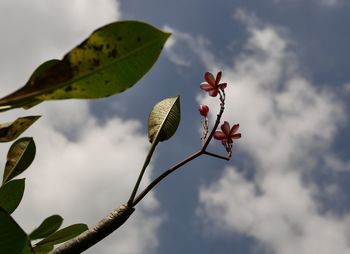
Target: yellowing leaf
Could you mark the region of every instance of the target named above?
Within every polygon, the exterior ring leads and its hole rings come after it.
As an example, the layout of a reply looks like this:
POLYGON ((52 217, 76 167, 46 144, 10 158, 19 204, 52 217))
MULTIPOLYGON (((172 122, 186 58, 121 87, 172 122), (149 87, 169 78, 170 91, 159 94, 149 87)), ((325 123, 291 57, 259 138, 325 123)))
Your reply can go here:
POLYGON ((146 23, 135 21, 118 21, 102 27, 93 32, 90 37, 65 55, 62 60, 50 60, 41 65, 34 73, 24 87, 5 97, 0 100, 0 111, 18 107, 29 107, 37 104, 45 100, 76 98, 86 99, 99 98, 110 96, 114 94, 119 93, 132 86, 150 69, 157 59, 166 41, 170 34, 162 31, 146 23))
POLYGON ((9 142, 14 140, 29 127, 41 116, 27 116, 25 117, 18 118, 13 122, 0 124, 0 142, 9 142))
POLYGON ((34 159, 36 151, 36 147, 33 139, 26 137, 20 139, 13 143, 8 152, 7 157, 7 161, 5 167, 3 178, 3 183, 4 183, 10 180, 21 173, 28 168, 34 159))

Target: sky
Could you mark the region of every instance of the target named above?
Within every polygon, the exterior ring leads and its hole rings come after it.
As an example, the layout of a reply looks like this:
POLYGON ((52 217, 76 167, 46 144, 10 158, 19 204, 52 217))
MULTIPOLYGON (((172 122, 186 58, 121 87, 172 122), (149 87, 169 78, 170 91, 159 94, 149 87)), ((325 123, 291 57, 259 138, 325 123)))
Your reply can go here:
MULTIPOLYGON (((0 74, 1 94, 5 95, 22 86, 37 66, 48 59, 59 58, 82 41, 96 28, 113 21, 134 19, 145 21, 172 34, 156 64, 135 86, 122 93, 106 99, 90 101, 76 100, 45 102, 29 110, 15 110, 1 114, 1 122, 11 121, 20 116, 39 114, 43 116, 24 135, 33 137, 37 145, 37 154, 34 162, 24 175, 26 179, 26 191, 21 205, 13 215, 28 233, 49 215, 60 214, 65 218, 64 225, 81 222, 93 225, 111 210, 127 201, 149 147, 147 135, 147 117, 153 105, 164 98, 181 95, 181 123, 173 138, 159 145, 143 180, 143 187, 166 169, 200 148, 201 118, 198 112, 198 104, 207 104, 210 108, 209 120, 212 127, 218 110, 218 99, 207 96, 199 87, 206 71, 223 73, 222 81, 228 83, 226 90, 226 107, 223 119, 233 124, 239 123, 242 136, 234 145, 234 154, 230 161, 201 156, 166 179, 139 204, 130 219, 115 233, 85 253, 104 253, 141 254, 181 253, 308 254, 350 253, 350 191, 349 130, 350 65, 349 56, 350 35, 348 31, 350 2, 346 0, 222 0, 214 2, 207 0, 179 1, 67 0, 55 1, 33 0, 28 1, 4 0, 0 2, 0 74)), ((219 142, 212 140, 209 150, 224 155, 224 149, 219 142)), ((10 144, 1 144, 0 151, 2 169, 10 144)))

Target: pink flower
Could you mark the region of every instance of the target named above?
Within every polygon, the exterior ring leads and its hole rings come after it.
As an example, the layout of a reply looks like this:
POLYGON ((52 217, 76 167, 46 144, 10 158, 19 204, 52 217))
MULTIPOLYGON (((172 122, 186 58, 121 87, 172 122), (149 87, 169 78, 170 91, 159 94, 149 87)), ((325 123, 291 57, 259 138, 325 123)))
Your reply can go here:
POLYGON ((200 105, 199 107, 199 111, 202 116, 207 117, 209 111, 209 107, 206 105, 200 105))
POLYGON ((221 71, 217 73, 216 78, 214 78, 213 74, 209 72, 206 72, 204 76, 204 79, 207 81, 200 84, 200 88, 204 90, 209 93, 210 96, 215 97, 216 97, 219 92, 219 89, 222 90, 226 89, 227 83, 220 83, 222 73, 221 71))
POLYGON ((214 134, 214 138, 218 140, 221 140, 222 144, 231 144, 233 143, 233 139, 237 139, 241 138, 241 133, 236 133, 239 127, 239 124, 236 124, 231 127, 233 128, 230 128, 230 126, 228 122, 226 120, 221 126, 221 130, 223 131, 216 131, 214 134))

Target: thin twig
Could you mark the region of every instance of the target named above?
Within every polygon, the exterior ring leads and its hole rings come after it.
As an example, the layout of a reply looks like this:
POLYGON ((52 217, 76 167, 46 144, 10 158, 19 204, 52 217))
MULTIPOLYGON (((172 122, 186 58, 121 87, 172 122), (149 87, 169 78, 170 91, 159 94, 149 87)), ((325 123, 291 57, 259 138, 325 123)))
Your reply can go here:
POLYGON ((221 117, 223 113, 225 108, 224 97, 222 97, 221 93, 219 93, 220 97, 221 104, 220 105, 220 111, 218 115, 217 114, 217 118, 212 130, 208 138, 202 148, 203 151, 205 151, 211 140, 217 128, 220 123, 221 117))
POLYGON ((214 157, 226 160, 230 160, 230 157, 226 156, 223 156, 219 155, 209 152, 205 151, 204 154, 214 157))
POLYGON ((207 137, 208 133, 209 123, 207 115, 204 120, 205 121, 201 121, 203 128, 203 132, 201 138, 202 147, 205 143, 205 141, 207 137))
POLYGON ((195 153, 191 155, 182 161, 178 163, 172 167, 167 170, 150 183, 134 200, 133 204, 132 205, 133 207, 142 200, 145 195, 152 189, 161 181, 167 176, 173 172, 180 167, 191 161, 199 156, 203 153, 202 150, 200 150, 195 153))

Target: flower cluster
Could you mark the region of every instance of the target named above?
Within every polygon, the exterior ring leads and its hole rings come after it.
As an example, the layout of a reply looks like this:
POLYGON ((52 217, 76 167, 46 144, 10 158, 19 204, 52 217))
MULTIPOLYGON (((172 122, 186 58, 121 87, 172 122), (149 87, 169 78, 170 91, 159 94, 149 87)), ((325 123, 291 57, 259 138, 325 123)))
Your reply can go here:
MULTIPOLYGON (((208 93, 210 96, 215 97, 219 94, 221 103, 221 110, 218 116, 218 121, 219 121, 224 110, 225 100, 225 95, 224 90, 227 86, 227 83, 220 83, 221 78, 222 76, 222 72, 218 72, 215 78, 213 74, 207 71, 204 76, 205 82, 200 83, 200 88, 208 93)), ((227 152, 229 157, 232 155, 232 147, 234 139, 238 139, 241 138, 241 133, 237 133, 240 124, 235 124, 231 127, 227 121, 223 121, 225 122, 221 126, 221 131, 216 131, 212 134, 214 138, 221 141, 227 152)), ((208 117, 209 107, 206 105, 199 105, 199 112, 205 119, 204 123, 202 120, 204 130, 201 139, 203 145, 207 137, 208 131, 208 117)), ((216 127, 219 123, 217 121, 216 127)))

